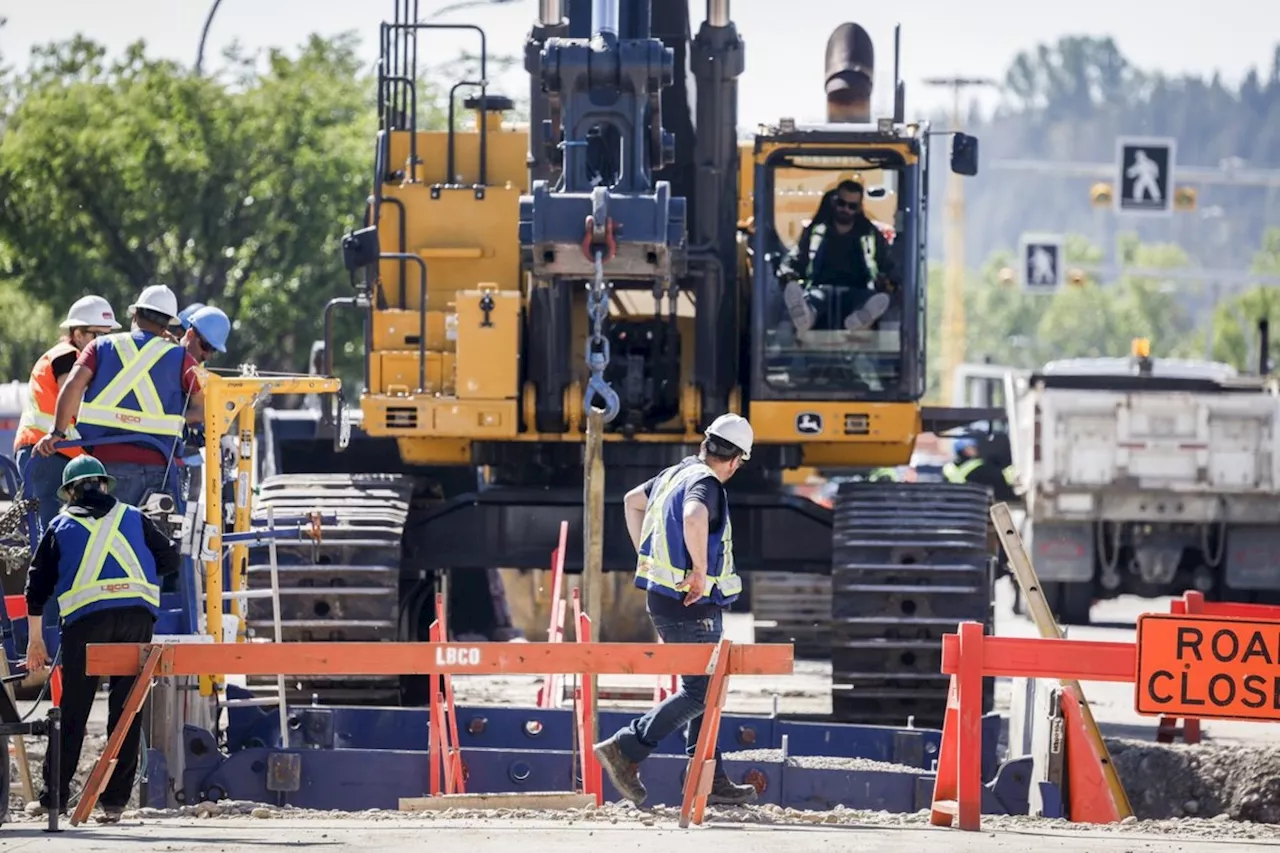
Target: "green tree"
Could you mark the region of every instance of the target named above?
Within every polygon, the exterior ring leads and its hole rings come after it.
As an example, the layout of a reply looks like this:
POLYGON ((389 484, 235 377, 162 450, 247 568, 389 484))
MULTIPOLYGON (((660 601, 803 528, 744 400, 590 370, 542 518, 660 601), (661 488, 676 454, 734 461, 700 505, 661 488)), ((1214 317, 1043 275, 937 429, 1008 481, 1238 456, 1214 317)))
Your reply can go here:
POLYGON ((87 292, 101 293, 121 312, 148 283, 169 283, 183 303, 199 301, 221 306, 235 324, 225 365, 252 360, 265 369, 303 369, 326 301, 347 288, 337 240, 361 219, 370 183, 375 120, 371 82, 356 54, 353 36, 326 40, 313 36, 294 58, 272 50, 260 75, 243 62, 233 83, 198 77, 174 63, 147 58, 142 43, 132 45, 118 62, 107 64, 102 47, 82 38, 36 51, 32 67, 15 82, 15 97, 0 144, 0 240, 8 249, 7 271, 28 295, 49 303, 55 312, 87 292))
MULTIPOLYGON (((1273 372, 1280 367, 1280 288, 1273 285, 1259 285, 1219 304, 1213 316, 1213 351, 1215 359, 1231 364, 1243 372, 1254 372, 1258 366, 1259 339, 1258 320, 1269 320, 1269 362, 1273 372)), ((1261 250, 1255 255, 1252 268, 1256 274, 1280 278, 1280 228, 1272 228, 1266 233, 1261 250)))

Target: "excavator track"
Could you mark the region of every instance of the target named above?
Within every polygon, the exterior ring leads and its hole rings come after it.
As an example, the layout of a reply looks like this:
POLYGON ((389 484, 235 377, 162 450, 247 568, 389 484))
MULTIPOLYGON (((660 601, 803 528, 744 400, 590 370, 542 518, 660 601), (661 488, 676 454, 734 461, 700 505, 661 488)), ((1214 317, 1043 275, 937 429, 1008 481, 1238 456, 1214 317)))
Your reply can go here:
MULTIPOLYGON (((338 520, 323 524, 321 542, 284 540, 277 546, 283 641, 392 641, 400 639, 400 617, 402 540, 413 491, 413 480, 395 475, 369 474, 345 475, 300 474, 271 476, 262 482, 252 511, 255 525, 266 525, 268 508, 273 508, 277 518, 305 515, 314 510, 338 520)), ((312 701, 348 704, 400 704, 400 678, 393 676, 332 677, 322 679, 288 678, 288 701, 312 701)), ((247 627, 254 637, 273 638, 274 630, 271 598, 256 598, 248 600, 247 627)), ((267 548, 251 549, 246 583, 251 590, 272 588, 267 548)), ((269 694, 275 691, 274 677, 249 678, 248 687, 256 693, 269 694)))
MULTIPOLYGON (((989 493, 982 487, 968 484, 879 482, 842 484, 835 502, 833 538, 832 603, 833 718, 845 722, 901 726, 913 717, 916 727, 942 727, 949 681, 941 672, 941 639, 964 621, 978 621, 993 631, 993 550, 989 533, 989 493)), ((984 714, 993 706, 993 686, 989 678, 984 683, 984 714)))

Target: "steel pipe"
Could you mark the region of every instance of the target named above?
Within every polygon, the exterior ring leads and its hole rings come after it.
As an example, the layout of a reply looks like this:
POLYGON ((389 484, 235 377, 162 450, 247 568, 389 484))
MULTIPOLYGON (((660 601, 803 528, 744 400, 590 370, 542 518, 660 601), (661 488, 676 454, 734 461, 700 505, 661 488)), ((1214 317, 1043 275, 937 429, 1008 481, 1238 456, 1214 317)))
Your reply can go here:
POLYGON ((724 27, 730 25, 730 0, 708 0, 706 5, 707 9, 706 18, 709 25, 715 27, 724 27))
POLYGON ((619 17, 618 0, 593 0, 592 7, 592 34, 608 33, 617 36, 619 25, 619 17))

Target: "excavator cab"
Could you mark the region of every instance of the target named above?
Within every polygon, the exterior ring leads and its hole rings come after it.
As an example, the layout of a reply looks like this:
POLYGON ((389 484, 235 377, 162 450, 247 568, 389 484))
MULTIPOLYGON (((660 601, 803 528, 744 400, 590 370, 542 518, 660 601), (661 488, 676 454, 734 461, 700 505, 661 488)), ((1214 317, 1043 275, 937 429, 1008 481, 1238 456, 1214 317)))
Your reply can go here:
MULTIPOLYGON (((803 126, 788 118, 762 128, 754 140, 751 205, 752 312, 752 400, 915 403, 924 396, 927 381, 925 320, 927 211, 932 141, 938 136, 923 122, 905 123, 900 93, 894 117, 871 120, 870 102, 873 59, 869 37, 857 24, 844 24, 834 32, 828 45, 828 122, 803 126), (838 189, 853 182, 861 189, 862 212, 883 238, 883 244, 866 236, 839 244, 838 249, 863 254, 866 282, 824 286, 826 313, 811 329, 797 329, 784 302, 783 260, 802 241, 815 248, 807 228, 824 228, 830 236, 838 189), (878 292, 888 297, 888 307, 871 323, 849 330, 845 318, 878 292)), ((952 137, 951 170, 970 176, 977 172, 977 142, 970 136, 946 133, 952 137)), ((848 259, 836 259, 836 266, 848 266, 848 259)))

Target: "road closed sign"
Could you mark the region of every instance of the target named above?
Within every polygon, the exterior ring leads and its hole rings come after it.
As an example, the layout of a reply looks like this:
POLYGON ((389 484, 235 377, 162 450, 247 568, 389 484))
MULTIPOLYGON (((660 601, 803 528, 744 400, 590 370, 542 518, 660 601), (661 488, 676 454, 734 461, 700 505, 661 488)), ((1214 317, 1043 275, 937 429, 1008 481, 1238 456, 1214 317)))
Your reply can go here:
POLYGON ((1170 614, 1144 614, 1138 618, 1135 710, 1138 714, 1262 721, 1280 721, 1280 622, 1170 614))

